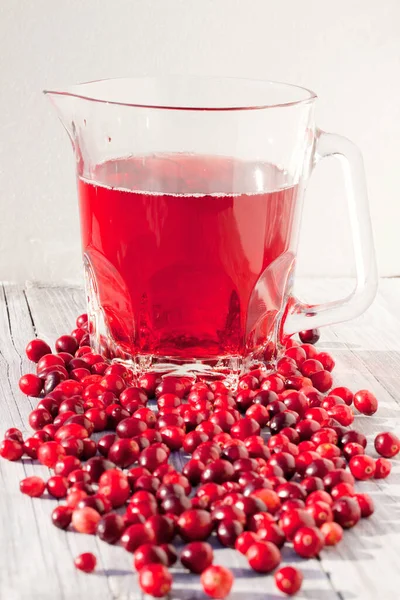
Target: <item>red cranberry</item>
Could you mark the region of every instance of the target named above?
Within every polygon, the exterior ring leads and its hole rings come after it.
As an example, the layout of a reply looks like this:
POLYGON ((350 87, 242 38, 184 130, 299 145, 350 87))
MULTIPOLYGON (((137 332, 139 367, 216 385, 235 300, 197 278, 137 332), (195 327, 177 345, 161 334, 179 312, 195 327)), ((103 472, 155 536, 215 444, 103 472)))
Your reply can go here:
POLYGON ((281 503, 279 497, 274 490, 266 489, 256 489, 251 495, 263 501, 267 509, 271 514, 275 514, 279 510, 281 503))
POLYGON ((341 527, 345 529, 353 527, 357 524, 361 517, 361 510, 359 505, 356 499, 352 497, 342 497, 334 502, 332 507, 334 519, 341 527))
POLYGON ((95 533, 97 525, 100 519, 100 515, 97 511, 89 507, 79 509, 74 509, 72 516, 72 524, 75 530, 80 533, 93 534, 95 533))
POLYGON ((341 438, 340 443, 340 444, 343 448, 347 443, 357 443, 364 447, 364 449, 367 445, 367 440, 365 436, 365 435, 360 432, 354 430, 350 430, 350 431, 345 432, 341 438))
POLYGON ((221 459, 216 459, 216 460, 207 464, 202 474, 201 479, 203 483, 211 482, 220 483, 231 480, 234 474, 234 468, 229 461, 221 459))
POLYGON ((168 458, 167 452, 162 448, 154 446, 150 446, 141 452, 139 459, 139 463, 142 467, 147 468, 150 472, 154 472, 157 467, 167 462, 168 458))
POLYGON ((55 508, 52 513, 52 521, 55 526, 61 529, 67 529, 71 522, 73 510, 69 507, 60 505, 55 508))
POLYGON ((86 573, 90 573, 94 571, 96 567, 97 560, 93 553, 84 553, 77 556, 74 562, 76 568, 86 573))
POLYGON ((343 497, 350 496, 348 497, 354 496, 355 493, 354 488, 352 484, 346 483, 343 482, 338 484, 331 489, 330 493, 333 499, 335 500, 343 497))
POLYGON ((262 513, 257 513, 251 516, 248 520, 247 524, 250 531, 255 532, 259 531, 261 529, 265 528, 269 523, 274 522, 274 518, 271 514, 264 512, 260 512, 262 513))
POLYGON ((286 452, 278 452, 271 456, 268 463, 271 467, 276 465, 280 467, 283 471, 285 477, 290 478, 294 474, 296 466, 296 462, 294 457, 290 453, 286 452))
POLYGON ((377 452, 382 456, 386 458, 391 458, 395 456, 399 453, 400 449, 400 440, 394 433, 390 432, 384 432, 377 435, 374 441, 374 445, 377 452))
POLYGON ((364 493, 365 494, 357 494, 354 496, 359 505, 361 512, 361 518, 367 518, 373 514, 375 509, 374 504, 372 498, 368 494, 364 493))
POLYGON ((19 381, 19 387, 22 392, 27 395, 34 397, 38 397, 43 389, 43 380, 36 375, 32 374, 26 374, 21 377, 19 381))
POLYGON ((308 465, 305 470, 305 476, 314 476, 322 478, 328 473, 334 469, 334 466, 331 460, 324 458, 317 458, 308 465))
POLYGON ((138 436, 142 433, 147 429, 147 425, 143 422, 138 419, 130 417, 120 421, 116 427, 116 431, 117 435, 121 438, 132 438, 138 436))
POLYGON ((193 452, 192 457, 193 459, 202 461, 205 465, 210 462, 219 458, 221 453, 221 450, 219 446, 210 442, 204 442, 193 452))
POLYGON ((320 530, 323 536, 324 540, 324 544, 327 546, 332 546, 338 544, 342 540, 343 536, 343 529, 338 523, 334 522, 326 522, 321 526, 320 530))
MULTIPOLYGON (((23 452, 28 455, 31 459, 36 460, 37 458, 37 454, 39 446, 42 444, 42 441, 33 437, 31 437, 26 440, 23 445, 23 452)), ((16 440, 12 440, 10 441, 14 441, 16 440)), ((1 453, 1 449, 0 451, 0 455, 1 453)))
POLYGON ((165 565, 155 563, 153 564, 149 564, 143 567, 139 572, 139 583, 141 590, 145 593, 157 598, 163 597, 169 594, 172 586, 172 577, 165 565))
POLYGON ((336 387, 330 391, 330 395, 333 395, 338 396, 343 399, 346 404, 350 406, 352 404, 353 400, 353 393, 346 387, 336 387))
POLYGON ((314 374, 316 373, 324 370, 324 368, 321 362, 313 358, 309 358, 302 363, 301 367, 301 371, 302 375, 306 377, 310 377, 314 374))
POLYGON ((319 371, 313 374, 312 374, 310 378, 314 387, 319 391, 323 393, 327 392, 332 386, 333 379, 331 373, 326 370, 322 370, 324 371, 319 371))
POLYGON ((378 402, 374 394, 367 390, 360 390, 354 394, 353 401, 354 405, 359 412, 366 415, 373 415, 377 411, 378 407, 378 402))
POLYGON ((342 469, 334 469, 326 474, 323 479, 323 481, 325 488, 328 492, 334 487, 340 483, 346 483, 352 486, 354 485, 354 478, 351 473, 342 469))
POLYGON ((173 521, 168 517, 164 515, 160 515, 156 514, 148 518, 145 523, 145 527, 149 532, 157 544, 169 544, 173 540, 175 533, 175 526, 173 521))
POLYGON ((161 505, 162 511, 167 514, 179 515, 191 508, 191 503, 190 499, 185 496, 175 497, 177 496, 168 496, 163 499, 161 505))
POLYGON ((170 567, 174 565, 177 562, 178 558, 178 554, 176 550, 172 544, 161 544, 160 547, 166 553, 168 564, 167 566, 170 567))
POLYGON ((264 527, 258 529, 257 534, 262 541, 272 542, 274 544, 280 549, 284 544, 286 539, 283 531, 280 526, 276 523, 270 522, 272 523, 266 523, 264 527))
POLYGON ((311 344, 313 345, 317 343, 320 338, 320 332, 318 329, 314 328, 315 329, 301 331, 298 335, 299 335, 300 341, 304 344, 311 344))
POLYGON ((168 560, 167 555, 163 549, 155 545, 150 543, 140 545, 137 549, 134 554, 134 567, 139 571, 144 567, 153 564, 160 564, 168 567, 168 560))
POLYGON ((115 464, 108 460, 102 457, 93 457, 87 461, 83 468, 89 475, 92 483, 97 483, 104 472, 114 468, 115 464))
POLYGON ((300 556, 304 558, 313 558, 317 556, 323 548, 324 542, 323 536, 317 527, 310 527, 302 527, 296 531, 293 541, 294 551, 300 556))
POLYGON ((278 570, 274 575, 275 583, 278 589, 285 594, 290 596, 296 594, 300 590, 303 580, 303 576, 301 572, 297 569, 291 566, 287 566, 278 570))
POLYGON ((109 450, 108 454, 108 458, 117 465, 122 468, 127 468, 137 460, 139 456, 139 447, 136 441, 132 439, 117 439, 112 445, 109 450))
POLYGON ((20 491, 25 494, 31 497, 38 497, 42 496, 46 488, 46 484, 40 477, 34 476, 30 476, 20 481, 20 491))
POLYGON ((207 511, 199 509, 192 510, 187 510, 181 514, 178 520, 178 527, 179 533, 183 540, 188 541, 201 541, 207 539, 211 533, 213 526, 212 520, 210 515, 207 511))
POLYGON ((224 522, 220 522, 217 528, 217 537, 219 541, 223 546, 233 548, 238 537, 243 531, 243 525, 238 521, 234 520, 232 521, 224 522))
POLYGON ((49 345, 44 341, 40 339, 35 339, 28 343, 25 351, 28 359, 36 363, 38 363, 43 356, 47 354, 51 354, 51 349, 49 345))
POLYGON ((248 550, 246 554, 250 567, 257 572, 262 573, 268 573, 274 570, 278 566, 281 561, 281 555, 279 550, 272 542, 266 542, 260 541, 254 543, 248 550))
POLYGON ((24 452, 24 447, 21 443, 11 439, 6 439, 1 442, 0 447, 0 456, 10 461, 14 461, 19 460, 22 456, 24 452))
POLYGON ((147 530, 143 524, 135 524, 131 525, 125 530, 120 539, 121 545, 129 552, 133 553, 141 544, 146 543, 150 543, 154 542, 154 538, 151 532, 147 530))
POLYGON ((228 569, 222 566, 212 565, 203 571, 201 575, 201 584, 206 595, 212 598, 224 598, 230 594, 234 579, 232 572, 228 569))
POLYGON ((296 425, 297 419, 292 412, 286 411, 286 404, 285 407, 285 411, 274 415, 271 419, 269 423, 269 427, 271 432, 271 434, 275 434, 279 433, 283 429, 289 427, 293 427, 296 425))
POLYGON ((374 476, 376 467, 375 464, 375 460, 371 457, 367 455, 357 455, 352 457, 349 463, 350 470, 352 474, 356 479, 361 480, 366 480, 371 478, 374 476))
POLYGON ((386 478, 390 474, 392 466, 391 465, 390 461, 384 458, 378 458, 375 463, 376 467, 375 472, 375 476, 374 474, 375 479, 382 479, 386 478))
POLYGON ((98 522, 96 532, 98 537, 102 540, 110 544, 116 543, 120 538, 124 530, 124 520, 121 516, 116 513, 110 513, 103 516, 98 522))
POLYGON ((53 468, 57 462, 63 458, 66 454, 65 450, 60 444, 55 441, 44 442, 39 448, 38 451, 38 460, 43 464, 48 467, 53 468))
POLYGON ((304 478, 301 482, 301 484, 305 491, 307 495, 307 496, 313 492, 319 490, 323 490, 324 488, 324 483, 322 479, 318 477, 315 477, 311 476, 313 477, 308 477, 304 478))
POLYGON ((57 476, 50 477, 46 484, 47 490, 50 495, 58 499, 63 498, 67 495, 68 486, 68 482, 66 478, 59 475, 55 475, 57 476))
POLYGON ((230 433, 232 437, 237 439, 244 440, 248 437, 254 435, 259 435, 260 431, 260 425, 253 419, 246 417, 241 419, 236 423, 232 426, 230 433))
POLYGON ((111 469, 106 471, 100 476, 99 483, 99 493, 101 494, 110 500, 113 507, 116 508, 123 505, 130 495, 130 488, 127 477, 125 474, 117 469, 111 469))
POLYGON ((246 553, 250 546, 254 544, 257 541, 259 541, 259 538, 257 534, 251 531, 246 531, 241 534, 237 537, 235 544, 235 549, 242 554, 246 554, 246 553))
POLYGON ((303 509, 293 509, 289 511, 285 511, 281 517, 279 524, 288 540, 293 540, 295 534, 298 529, 302 527, 313 527, 315 524, 314 518, 307 511, 303 509))
POLYGON ((306 496, 306 493, 304 488, 301 484, 293 482, 288 482, 277 487, 276 491, 282 502, 289 499, 298 499, 305 500, 306 496))
POLYGON ((188 544, 184 547, 181 553, 180 558, 182 565, 192 573, 199 574, 206 570, 213 562, 213 551, 210 544, 203 542, 196 541, 188 544))

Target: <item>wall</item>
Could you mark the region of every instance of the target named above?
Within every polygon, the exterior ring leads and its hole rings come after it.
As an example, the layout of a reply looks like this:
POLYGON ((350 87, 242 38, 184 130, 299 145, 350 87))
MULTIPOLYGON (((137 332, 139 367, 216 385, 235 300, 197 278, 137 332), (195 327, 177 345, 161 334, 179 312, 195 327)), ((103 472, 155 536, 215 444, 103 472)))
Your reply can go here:
MULTIPOLYGON (((136 74, 181 73, 239 76, 287 81, 313 88, 320 97, 317 114, 319 127, 346 135, 358 144, 364 154, 380 273, 384 275, 400 275, 399 235, 400 205, 395 175, 399 160, 400 107, 400 37, 398 33, 400 6, 397 0, 336 0, 332 2, 317 0, 71 0, 61 2, 51 0, 2 0, 0 6, 0 251, 0 277, 4 280, 80 281, 79 229, 73 168, 74 162, 69 142, 52 109, 40 92, 44 88, 101 78, 136 74)), ((301 237, 299 272, 306 275, 348 275, 352 270, 351 247, 339 166, 331 160, 317 168, 309 187, 301 237)))

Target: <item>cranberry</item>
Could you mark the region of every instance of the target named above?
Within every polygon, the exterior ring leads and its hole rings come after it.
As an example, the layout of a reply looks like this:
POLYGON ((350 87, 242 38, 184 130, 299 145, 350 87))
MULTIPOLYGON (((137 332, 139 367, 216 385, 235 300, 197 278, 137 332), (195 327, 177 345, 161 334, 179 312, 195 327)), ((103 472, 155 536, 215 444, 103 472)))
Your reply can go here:
POLYGON ((117 469, 109 469, 100 476, 99 483, 99 493, 109 499, 113 507, 116 508, 123 505, 130 495, 130 488, 127 477, 125 474, 117 469))
POLYGON ((338 544, 342 540, 343 536, 343 529, 338 523, 334 522, 326 522, 319 528, 322 534, 324 539, 324 544, 327 546, 332 546, 338 544))
POLYGON ((149 565, 158 564, 168 566, 168 559, 167 555, 163 549, 155 545, 156 544, 146 543, 138 547, 134 553, 134 567, 139 571, 144 567, 149 565))
POLYGON ((250 546, 260 539, 257 534, 252 531, 245 531, 237 537, 235 544, 235 549, 242 554, 246 554, 250 546))
POLYGON ((104 458, 100 457, 93 457, 87 461, 83 468, 89 475, 92 483, 97 483, 104 472, 115 467, 115 464, 108 460, 104 458))
POLYGON ((298 419, 295 416, 293 412, 286 410, 286 404, 285 406, 285 410, 274 415, 271 419, 269 423, 269 427, 272 434, 277 434, 283 429, 289 427, 294 427, 298 419))
POLYGON ((49 345, 44 341, 40 339, 33 339, 26 347, 26 354, 28 359, 36 363, 38 363, 43 356, 47 354, 51 354, 51 349, 49 345))
POLYGON ((332 376, 330 372, 326 370, 322 370, 312 374, 310 378, 314 387, 319 391, 323 393, 328 391, 332 386, 333 381, 332 376))
POLYGON ((386 478, 390 474, 392 466, 391 465, 390 461, 384 458, 379 458, 376 460, 375 467, 376 465, 375 473, 374 475, 375 479, 382 479, 386 478))
POLYGON ((154 563, 144 566, 139 572, 139 583, 141 590, 145 593, 157 598, 165 597, 170 592, 172 585, 172 577, 165 565, 154 563))
POLYGON ((100 514, 94 509, 89 507, 74 510, 72 516, 72 524, 75 530, 80 533, 95 534, 97 525, 101 518, 100 514))
POLYGON ((78 342, 73 336, 69 335, 64 335, 57 339, 55 343, 55 347, 57 352, 66 352, 74 355, 79 346, 78 342))
POLYGON ((204 442, 198 446, 196 450, 192 453, 192 459, 199 460, 206 464, 211 461, 216 460, 220 457, 221 451, 219 446, 210 442, 204 442))
POLYGON ((324 542, 323 536, 317 527, 302 527, 296 531, 293 539, 294 551, 300 556, 304 558, 313 558, 317 556, 323 548, 324 542))
POLYGON ((260 425, 252 418, 245 417, 233 425, 230 431, 232 437, 236 439, 244 440, 248 437, 254 435, 259 435, 260 431, 260 425))
POLYGON ((22 456, 24 452, 24 446, 20 442, 10 439, 6 439, 1 442, 0 447, 0 456, 10 461, 14 461, 19 460, 22 456))
POLYGON ((347 460, 349 460, 354 456, 360 455, 365 453, 365 450, 363 446, 354 442, 348 442, 343 448, 343 454, 347 460))
POLYGON ((322 479, 318 477, 310 476, 312 477, 305 477, 301 482, 301 484, 305 491, 307 495, 308 495, 315 491, 324 489, 324 483, 322 479))
POLYGON ((66 478, 59 475, 55 475, 57 476, 50 477, 46 484, 47 490, 51 496, 58 499, 63 498, 67 495, 68 486, 68 482, 66 478))
POLYGON ((344 483, 348 484, 352 486, 354 485, 354 478, 351 473, 342 469, 334 469, 325 475, 323 479, 324 486, 327 491, 330 491, 336 486, 340 483, 344 483))
POLYGON ((190 483, 194 486, 199 484, 201 479, 202 474, 205 469, 205 465, 200 461, 194 459, 190 459, 184 466, 182 470, 183 475, 187 477, 190 483))
POLYGON ((323 365, 320 361, 313 358, 309 358, 304 361, 301 366, 301 371, 302 375, 306 377, 310 377, 314 374, 316 373, 324 370, 324 366, 323 365))
POLYGON ((334 519, 341 527, 346 529, 355 526, 361 518, 361 510, 359 505, 356 499, 352 497, 342 497, 334 502, 332 507, 334 519))
POLYGON ((170 450, 175 451, 181 448, 182 446, 185 435, 185 432, 183 428, 174 426, 166 426, 168 427, 163 427, 159 430, 162 437, 162 441, 167 445, 170 450))
POLYGON ((170 495, 163 499, 161 506, 163 512, 167 514, 170 513, 174 515, 179 515, 191 508, 191 503, 190 499, 185 496, 180 496, 178 497, 170 495))
POLYGON ((57 462, 63 458, 66 454, 65 450, 60 444, 55 441, 44 442, 39 448, 38 451, 38 460, 43 464, 48 467, 53 468, 57 462))
MULTIPOLYGON (((37 455, 38 449, 42 443, 42 441, 33 437, 31 437, 26 440, 23 445, 23 452, 28 455, 31 459, 37 459, 37 455)), ((1 448, 0 453, 2 456, 1 452, 1 448)))
POLYGON ((140 450, 138 445, 136 441, 132 439, 117 439, 112 445, 109 450, 108 454, 108 458, 117 465, 123 468, 129 467, 132 464, 138 459, 140 450))
POLYGON ((284 545, 285 541, 285 535, 283 531, 277 523, 271 522, 265 524, 262 528, 258 529, 257 534, 259 538, 263 541, 271 542, 280 548, 284 545))
POLYGON ((233 585, 234 578, 232 572, 223 566, 213 565, 205 569, 201 575, 201 584, 206 595, 212 598, 222 599, 229 595, 230 592, 233 585))
POLYGON ((324 458, 317 458, 308 465, 305 470, 305 476, 314 476, 322 478, 328 473, 334 469, 334 466, 331 460, 324 458))
POLYGON ((25 494, 31 497, 38 497, 42 496, 46 488, 46 484, 40 477, 34 476, 30 476, 20 481, 20 491, 25 494))
POLYGON ((375 464, 375 460, 371 457, 367 455, 357 455, 352 457, 349 463, 350 470, 352 474, 356 479, 360 480, 364 480, 372 478, 374 476, 376 467, 375 464))
POLYGON ((354 394, 353 401, 354 405, 358 411, 365 415, 374 415, 378 408, 378 402, 374 394, 367 390, 360 390, 354 394))
POLYGON ((83 445, 82 458, 83 460, 87 460, 95 456, 97 452, 97 445, 95 441, 91 439, 87 438, 86 437, 83 441, 83 445))
POLYGON ((196 541, 188 544, 184 547, 181 553, 180 558, 182 565, 191 572, 196 574, 200 574, 212 564, 213 558, 213 551, 211 545, 204 542, 196 541))
POLYGON ((362 518, 366 518, 372 515, 375 509, 374 504, 372 499, 369 495, 364 493, 365 494, 357 494, 354 496, 359 505, 361 512, 361 516, 362 518))
POLYGON ((290 453, 286 452, 278 452, 271 456, 268 463, 271 467, 276 465, 280 467, 283 471, 285 477, 290 478, 294 474, 296 466, 296 462, 294 457, 290 453))
POLYGON ((336 387, 330 391, 330 395, 338 396, 343 399, 346 404, 350 406, 352 404, 353 400, 353 393, 346 387, 336 387))
POLYGON ((61 529, 67 529, 71 522, 73 510, 69 507, 60 505, 55 508, 52 513, 52 521, 55 526, 61 529))
POLYGON ((154 446, 150 446, 141 452, 139 459, 139 463, 142 467, 147 468, 150 472, 154 472, 156 468, 163 464, 167 462, 168 458, 168 454, 163 448, 154 446))
POLYGON ((266 527, 269 523, 274 522, 274 517, 270 514, 265 512, 261 512, 253 515, 249 518, 247 523, 249 531, 255 532, 266 527))
POLYGON ((303 574, 297 569, 291 566, 287 566, 278 570, 274 575, 275 583, 278 589, 285 594, 290 596, 296 594, 300 590, 303 580, 303 574))
POLYGON ((233 466, 229 461, 221 459, 217 459, 214 461, 207 464, 203 472, 201 479, 203 483, 212 482, 218 483, 220 484, 224 482, 232 479, 235 471, 233 466))
POLYGON ((354 488, 352 484, 343 482, 336 485, 331 489, 330 493, 333 499, 335 500, 344 497, 350 496, 354 496, 355 493, 354 488))
POLYGON ((280 519, 279 524, 283 531, 286 537, 289 541, 293 540, 295 534, 298 529, 302 527, 313 527, 315 524, 314 518, 307 511, 303 509, 292 509, 284 512, 280 519))
POLYGON ((146 529, 150 534, 155 543, 160 544, 164 543, 166 544, 170 543, 173 539, 175 534, 175 527, 173 521, 168 517, 164 515, 153 515, 146 520, 145 525, 146 529))
POLYGON ((303 344, 311 344, 313 345, 317 343, 320 338, 320 332, 318 329, 314 328, 315 329, 305 330, 298 333, 300 340, 303 344))
POLYGON ((320 527, 323 523, 333 521, 333 517, 332 510, 330 504, 326 503, 322 501, 316 501, 308 504, 306 509, 313 518, 317 527, 320 527))
POLYGON ((341 438, 340 443, 340 444, 343 448, 347 443, 357 443, 364 447, 364 449, 367 445, 367 440, 364 434, 360 432, 353 430, 349 430, 351 431, 346 431, 341 438))
POLYGON ((323 366, 325 370, 330 372, 334 369, 335 365, 335 361, 334 360, 330 354, 326 352, 321 352, 316 355, 315 359, 319 361, 323 366))
POLYGON ((19 381, 19 387, 22 392, 27 395, 34 397, 38 397, 43 389, 43 380, 36 375, 32 374, 26 374, 21 377, 19 381))
POLYGON ((400 440, 394 433, 390 432, 384 432, 377 435, 374 441, 374 445, 377 452, 382 456, 386 458, 391 458, 395 456, 399 453, 400 449, 400 440))
POLYGON ((279 510, 281 503, 279 497, 274 490, 266 489, 256 489, 251 495, 263 501, 267 509, 271 514, 275 514, 279 510))
POLYGON ((233 548, 238 537, 243 531, 243 526, 237 519, 232 521, 224 522, 220 522, 217 528, 217 537, 220 542, 223 546, 233 548))
POLYGON ((184 541, 201 541, 207 539, 210 535, 213 528, 212 520, 210 515, 207 511, 199 509, 192 509, 182 512, 178 520, 178 529, 180 535, 184 541))
POLYGON ((76 568, 86 573, 92 573, 95 569, 97 562, 95 555, 89 552, 83 553, 76 557, 74 563, 76 568))
POLYGON ((277 567, 281 561, 281 555, 279 550, 273 543, 269 542, 258 541, 251 545, 246 554, 250 567, 257 572, 262 573, 269 573, 277 567))
POLYGON ((177 562, 178 558, 178 554, 175 548, 172 544, 161 544, 160 547, 166 554, 168 563, 167 566, 170 567, 174 565, 177 562))

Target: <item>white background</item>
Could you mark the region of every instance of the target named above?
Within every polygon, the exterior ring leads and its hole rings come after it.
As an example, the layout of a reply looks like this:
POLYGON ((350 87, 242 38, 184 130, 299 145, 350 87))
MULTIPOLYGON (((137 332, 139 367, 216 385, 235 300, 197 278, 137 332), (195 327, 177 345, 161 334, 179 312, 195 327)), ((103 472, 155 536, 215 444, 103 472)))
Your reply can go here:
MULTIPOLYGON (((75 193, 74 163, 68 139, 41 90, 87 80, 141 74, 170 73, 237 76, 282 80, 312 88, 319 96, 317 118, 320 128, 346 135, 359 145, 364 155, 380 275, 400 275, 400 246, 399 239, 400 205, 397 181, 400 157, 400 4, 398 0, 336 0, 332 2, 312 0, 0 0, 0 279, 14 281, 81 282, 78 214, 75 193)), ((351 247, 340 170, 334 162, 328 161, 314 173, 307 195, 300 249, 299 270, 302 275, 329 276, 349 275, 352 271, 351 247)))

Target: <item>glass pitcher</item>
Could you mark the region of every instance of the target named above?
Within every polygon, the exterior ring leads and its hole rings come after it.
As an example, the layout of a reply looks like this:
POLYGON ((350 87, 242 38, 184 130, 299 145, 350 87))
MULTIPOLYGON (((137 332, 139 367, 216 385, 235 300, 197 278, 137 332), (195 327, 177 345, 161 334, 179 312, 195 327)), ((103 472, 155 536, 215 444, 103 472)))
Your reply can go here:
POLYGON ((108 358, 129 365, 138 376, 148 372, 208 378, 221 378, 234 387, 239 375, 266 359, 271 362, 280 352, 289 336, 299 331, 347 320, 360 314, 371 304, 376 291, 377 277, 362 158, 358 150, 348 139, 319 130, 314 122, 315 93, 301 87, 267 81, 186 77, 110 79, 86 83, 63 90, 47 91, 72 142, 76 163, 83 253, 91 342, 95 350, 108 358), (303 305, 292 293, 304 190, 314 167, 322 158, 333 155, 341 159, 346 184, 356 266, 356 286, 349 296, 320 305, 303 305))

